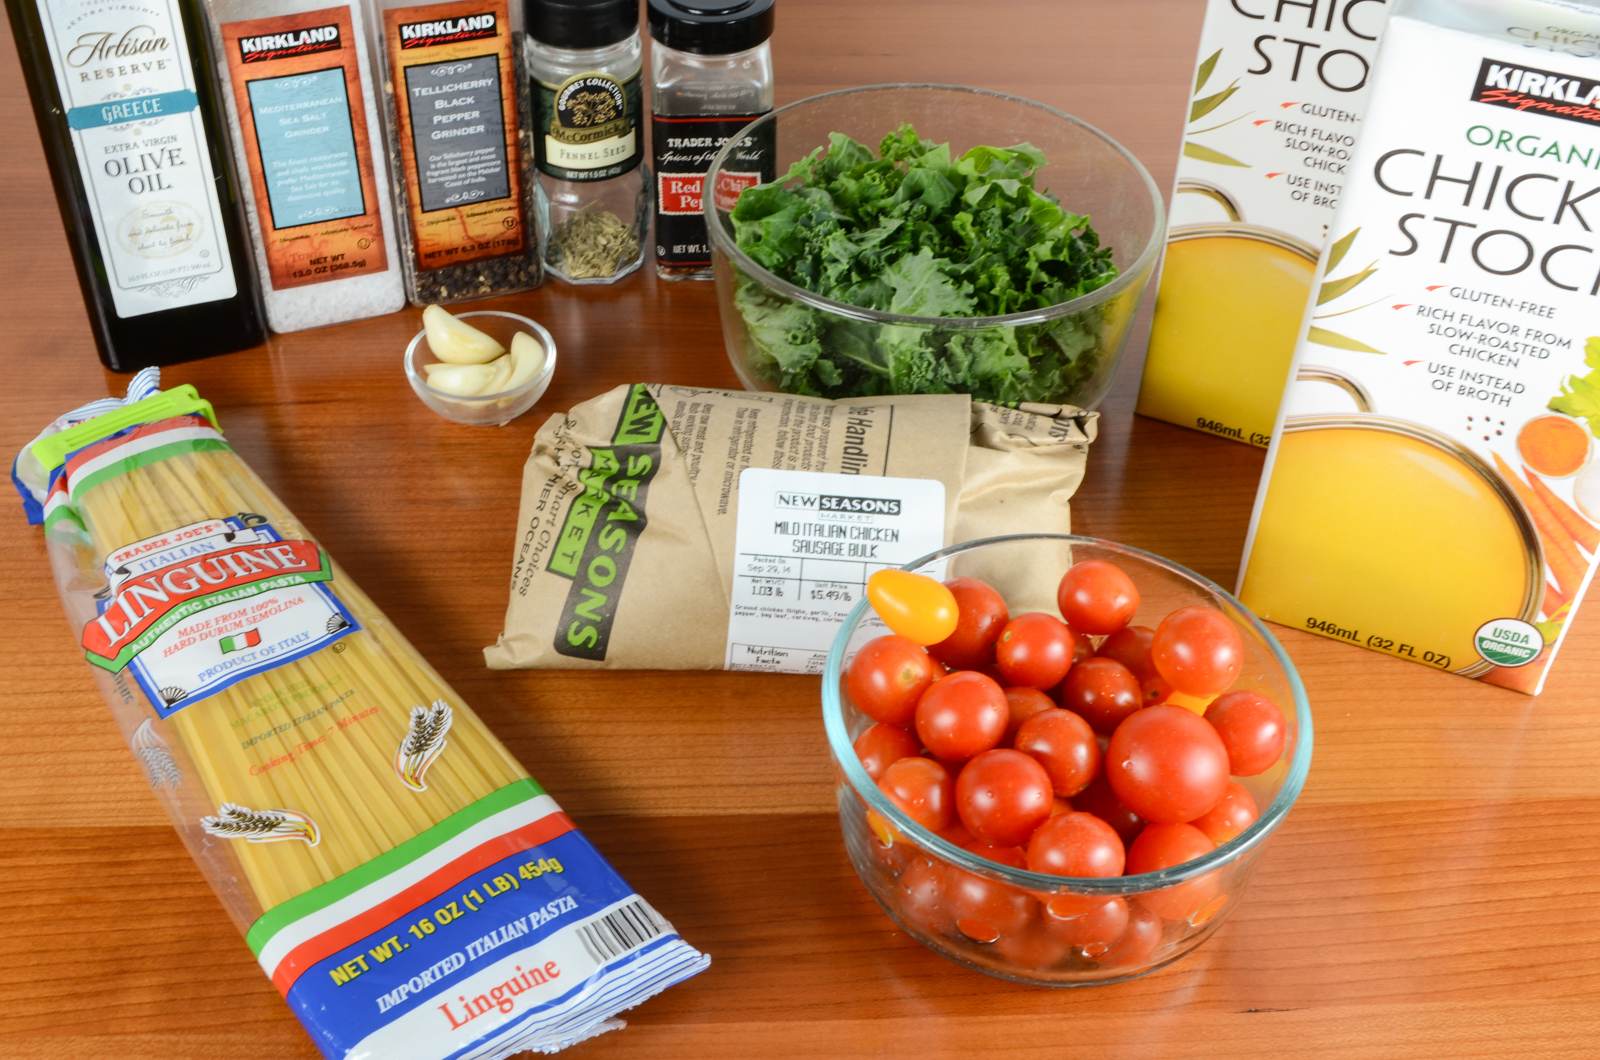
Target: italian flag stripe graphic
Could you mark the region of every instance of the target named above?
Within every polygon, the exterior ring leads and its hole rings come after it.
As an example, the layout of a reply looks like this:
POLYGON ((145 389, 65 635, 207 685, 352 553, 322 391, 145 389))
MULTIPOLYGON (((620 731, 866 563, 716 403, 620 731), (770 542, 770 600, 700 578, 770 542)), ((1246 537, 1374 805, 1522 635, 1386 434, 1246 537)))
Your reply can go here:
POLYGON ((260 644, 260 634, 258 630, 252 629, 239 634, 227 636, 220 638, 219 643, 222 653, 226 654, 256 646, 260 644))
POLYGON ((69 455, 62 466, 54 471, 44 507, 44 525, 49 529, 66 520, 82 528, 83 521, 72 504, 84 491, 108 479, 177 455, 203 451, 225 451, 231 447, 201 416, 187 415, 136 426, 91 444, 69 455))
POLYGON ((265 912, 248 931, 247 940, 264 970, 284 993, 305 969, 483 868, 519 850, 536 846, 573 830, 574 824, 531 777, 504 787, 360 867, 265 912))

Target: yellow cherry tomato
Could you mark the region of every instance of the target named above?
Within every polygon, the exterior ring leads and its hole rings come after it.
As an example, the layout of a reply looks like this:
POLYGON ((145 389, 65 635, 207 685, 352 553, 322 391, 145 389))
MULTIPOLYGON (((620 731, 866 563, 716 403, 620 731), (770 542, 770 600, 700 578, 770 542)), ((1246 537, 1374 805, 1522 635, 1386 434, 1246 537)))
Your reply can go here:
POLYGON ((1166 704, 1183 707, 1199 715, 1203 716, 1213 701, 1218 698, 1218 694, 1200 696, 1174 691, 1165 700, 1166 704))
POLYGON ((876 811, 868 809, 866 813, 866 822, 869 829, 884 848, 892 848, 899 837, 898 830, 886 819, 876 811))
POLYGON ((948 638, 957 629, 958 609, 953 593, 942 583, 927 576, 896 569, 883 569, 870 576, 867 583, 867 595, 872 607, 892 632, 923 646, 936 644, 948 638))

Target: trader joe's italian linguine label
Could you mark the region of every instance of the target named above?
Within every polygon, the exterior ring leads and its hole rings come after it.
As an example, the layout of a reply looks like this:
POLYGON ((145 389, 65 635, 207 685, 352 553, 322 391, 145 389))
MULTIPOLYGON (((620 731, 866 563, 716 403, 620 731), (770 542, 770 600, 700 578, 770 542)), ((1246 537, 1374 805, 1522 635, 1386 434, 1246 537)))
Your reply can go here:
MULTIPOLYGON (((360 627, 332 589, 333 569, 325 552, 313 542, 284 536, 262 517, 242 514, 200 520, 125 544, 108 553, 103 566, 105 585, 97 600, 98 614, 86 623, 80 636, 87 661, 109 672, 129 674, 163 718, 250 677, 313 653, 360 627)), ((111 479, 173 458, 227 447, 218 433, 195 416, 147 424, 92 445, 70 456, 53 486, 44 511, 72 519, 73 504, 87 492, 111 479)))
POLYGON ((100 614, 85 626, 81 639, 89 662, 115 673, 127 669, 163 718, 244 679, 314 652, 356 629, 353 618, 329 587, 333 574, 325 553, 314 542, 282 538, 270 525, 243 516, 197 522, 128 545, 107 556, 108 594, 100 614))

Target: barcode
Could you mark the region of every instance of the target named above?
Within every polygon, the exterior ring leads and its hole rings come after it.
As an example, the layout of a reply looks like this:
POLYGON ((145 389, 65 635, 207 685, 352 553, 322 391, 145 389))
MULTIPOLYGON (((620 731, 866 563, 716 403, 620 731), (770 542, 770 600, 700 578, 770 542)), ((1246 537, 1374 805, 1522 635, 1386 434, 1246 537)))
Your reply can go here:
POLYGON ((578 927, 578 933, 591 957, 600 962, 612 960, 635 950, 667 931, 670 926, 641 898, 635 897, 609 913, 578 927))

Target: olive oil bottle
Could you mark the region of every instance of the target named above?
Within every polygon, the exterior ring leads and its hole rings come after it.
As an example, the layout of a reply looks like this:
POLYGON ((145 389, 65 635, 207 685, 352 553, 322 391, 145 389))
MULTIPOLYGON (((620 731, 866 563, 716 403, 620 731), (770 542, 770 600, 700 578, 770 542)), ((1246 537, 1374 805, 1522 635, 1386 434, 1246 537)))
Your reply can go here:
POLYGON ((112 370, 126 371, 254 346, 263 340, 263 322, 218 95, 208 55, 208 38, 196 0, 5 0, 100 359, 112 370))

